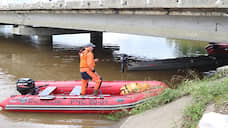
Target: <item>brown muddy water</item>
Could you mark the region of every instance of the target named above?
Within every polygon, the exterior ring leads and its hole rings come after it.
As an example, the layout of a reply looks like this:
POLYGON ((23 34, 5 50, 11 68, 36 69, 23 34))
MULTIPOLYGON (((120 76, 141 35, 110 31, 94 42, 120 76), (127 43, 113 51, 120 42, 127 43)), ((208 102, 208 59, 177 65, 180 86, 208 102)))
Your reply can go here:
MULTIPOLYGON (((78 51, 80 46, 86 45, 89 40, 89 34, 73 35, 68 35, 54 36, 53 43, 52 45, 39 45, 39 42, 35 42, 35 37, 24 37, 9 35, 0 35, 0 101, 1 101, 11 95, 18 94, 15 84, 17 80, 22 77, 28 77, 37 80, 80 80, 78 51)), ((191 56, 205 54, 207 53, 204 49, 208 42, 199 42, 176 40, 169 39, 140 36, 112 33, 104 33, 104 47, 110 47, 100 50, 96 50, 95 55, 100 60, 96 66, 96 70, 103 78, 103 80, 159 80, 165 82, 169 82, 173 75, 181 74, 175 71, 141 71, 120 73, 120 63, 113 60, 117 55, 123 53, 145 59, 162 58, 173 58, 183 56, 191 56)), ((32 113, 12 112, 0 111, 0 124, 1 128, 54 128, 91 128, 118 127, 118 122, 108 120, 103 117, 103 115, 95 114, 70 114, 48 113, 32 113)))

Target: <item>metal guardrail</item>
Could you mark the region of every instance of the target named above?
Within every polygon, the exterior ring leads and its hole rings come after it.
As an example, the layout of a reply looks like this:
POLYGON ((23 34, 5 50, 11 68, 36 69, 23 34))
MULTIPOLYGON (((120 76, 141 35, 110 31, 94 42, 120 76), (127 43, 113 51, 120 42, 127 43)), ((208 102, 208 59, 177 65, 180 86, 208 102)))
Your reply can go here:
POLYGON ((168 8, 228 8, 228 0, 1 0, 0 3, 0 10, 36 10, 49 9, 47 10, 54 9, 52 10, 59 9, 97 9, 118 8, 168 8))

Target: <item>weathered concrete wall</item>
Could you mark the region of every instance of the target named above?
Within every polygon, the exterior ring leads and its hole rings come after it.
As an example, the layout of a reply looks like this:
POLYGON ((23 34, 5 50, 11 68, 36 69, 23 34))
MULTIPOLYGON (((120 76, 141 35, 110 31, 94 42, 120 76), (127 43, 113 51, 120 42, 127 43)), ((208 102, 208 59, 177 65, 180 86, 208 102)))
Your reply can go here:
POLYGON ((1 0, 0 3, 0 9, 3 10, 19 10, 46 9, 95 9, 93 8, 97 9, 118 8, 227 8, 228 6, 228 0, 1 0))

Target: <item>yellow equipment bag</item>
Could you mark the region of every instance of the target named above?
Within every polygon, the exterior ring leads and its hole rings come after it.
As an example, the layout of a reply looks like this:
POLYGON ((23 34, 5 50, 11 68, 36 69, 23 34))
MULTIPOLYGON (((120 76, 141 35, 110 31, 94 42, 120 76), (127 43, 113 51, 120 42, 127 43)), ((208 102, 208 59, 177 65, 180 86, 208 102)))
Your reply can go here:
POLYGON ((136 82, 128 84, 127 84, 123 86, 120 90, 121 90, 120 95, 125 95, 137 92, 142 92, 146 90, 149 86, 149 84, 147 83, 134 83, 136 82))

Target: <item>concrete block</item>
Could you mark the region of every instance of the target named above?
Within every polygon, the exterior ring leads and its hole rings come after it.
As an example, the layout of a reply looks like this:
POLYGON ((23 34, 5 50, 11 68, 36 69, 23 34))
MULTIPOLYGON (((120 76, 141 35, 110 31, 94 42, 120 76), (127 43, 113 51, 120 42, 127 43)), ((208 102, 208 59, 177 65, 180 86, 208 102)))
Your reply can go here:
POLYGON ((121 0, 105 0, 104 3, 105 6, 103 7, 112 8, 120 8, 121 0))
POLYGON ((76 6, 80 7, 80 1, 70 0, 69 0, 65 2, 65 7, 68 8, 74 8, 72 7, 76 6))
POLYGON ((120 0, 120 6, 118 7, 127 8, 145 8, 146 6, 146 0, 120 0))
MULTIPOLYGON (((38 0, 37 3, 38 6, 39 4, 39 9, 63 9, 61 8, 63 4, 63 1, 54 0, 48 1, 50 0, 38 0)), ((35 7, 35 4, 34 5, 35 7)))
MULTIPOLYGON (((96 9, 103 8, 103 6, 100 6, 103 4, 100 4, 105 2, 100 2, 100 0, 81 0, 80 8, 85 9, 96 9)), ((76 8, 75 6, 74 8, 76 8)))
POLYGON ((27 10, 38 9, 95 9, 116 8, 227 8, 228 6, 228 0, 1 0, 0 3, 0 9, 3 10, 24 10, 29 9, 27 10))
POLYGON ((99 0, 99 6, 101 6, 101 7, 105 5, 105 0, 99 0))
POLYGON ((221 73, 228 74, 228 65, 225 66, 217 68, 217 72, 221 73))
POLYGON ((68 9, 81 9, 83 5, 84 4, 82 0, 69 0, 65 1, 65 2, 67 10, 68 9))
POLYGON ((23 9, 20 10, 29 10, 36 9, 40 9, 40 0, 27 0, 22 3, 20 4, 23 4, 23 9))
POLYGON ((213 8, 224 7, 224 1, 222 0, 180 0, 179 4, 179 8, 180 7, 186 8, 184 7, 190 8, 188 7, 193 8, 213 8))
POLYGON ((20 1, 14 0, 10 0, 8 1, 8 5, 9 9, 8 7, 9 10, 12 9, 10 10, 15 9, 15 10, 23 8, 23 5, 24 3, 20 1))
POLYGON ((156 8, 164 8, 162 7, 166 8, 170 8, 177 7, 178 1, 179 0, 146 0, 146 7, 149 8, 149 7, 156 8))
POLYGON ((228 6, 228 0, 217 0, 216 5, 218 5, 220 7, 227 8, 228 6))
POLYGON ((6 0, 1 0, 0 3, 0 10, 3 10, 8 8, 8 1, 6 0))
POLYGON ((45 1, 45 4, 49 4, 48 8, 49 6, 50 9, 54 9, 52 8, 57 9, 65 9, 66 5, 66 1, 64 0, 53 0, 48 2, 47 0, 43 0, 45 1))
POLYGON ((41 9, 41 0, 31 0, 17 1, 15 4, 14 0, 9 0, 10 3, 13 2, 12 4, 8 4, 13 6, 8 6, 10 7, 6 10, 28 10, 37 9, 41 9))

